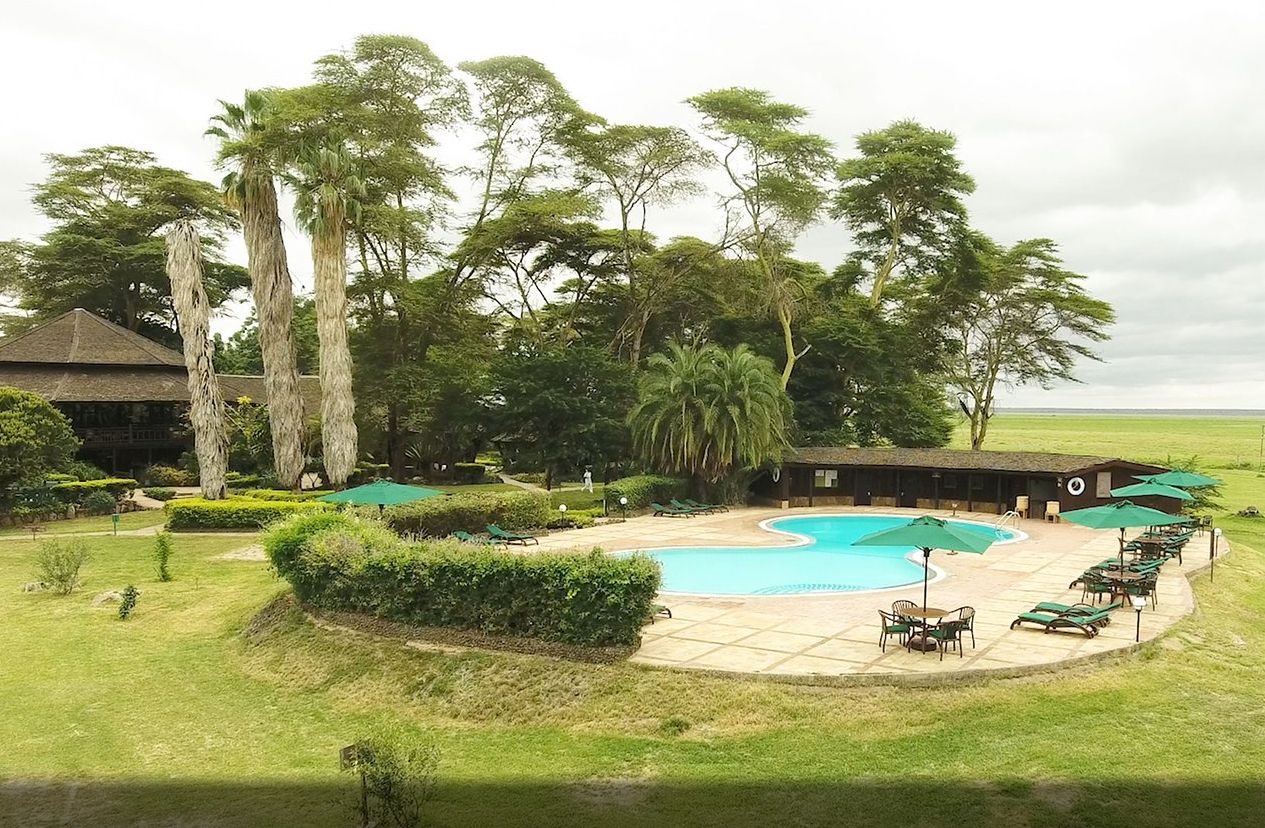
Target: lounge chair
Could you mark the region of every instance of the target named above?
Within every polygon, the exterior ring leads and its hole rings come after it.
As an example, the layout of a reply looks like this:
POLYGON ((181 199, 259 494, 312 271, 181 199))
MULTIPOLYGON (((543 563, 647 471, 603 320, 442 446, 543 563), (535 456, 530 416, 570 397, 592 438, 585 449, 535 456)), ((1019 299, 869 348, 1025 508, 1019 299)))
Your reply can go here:
POLYGON ((1025 623, 1030 623, 1043 627, 1046 633, 1058 630, 1075 630, 1090 638, 1094 637, 1098 631, 1098 625, 1110 616, 1105 610, 1094 614, 1074 616, 1054 614, 1042 612, 1028 612, 1020 613, 1010 626, 1012 630, 1025 623))
POLYGON ((714 508, 706 506, 695 506, 687 504, 677 499, 673 499, 668 502, 670 506, 690 512, 701 514, 709 514, 716 511, 714 508))
POLYGON ((485 527, 492 539, 508 544, 516 544, 525 545, 529 542, 533 544, 538 544, 538 539, 533 535, 522 533, 506 531, 494 524, 490 524, 485 527))
MULTIPOLYGON (((1113 610, 1122 608, 1123 604, 1117 601, 1102 607, 1083 603, 1070 605, 1053 602, 1040 602, 1030 612, 1059 615, 1063 615, 1076 618, 1082 618, 1088 616, 1101 616, 1113 610)), ((1095 626, 1104 626, 1110 622, 1110 617, 1105 617, 1095 626)))
POLYGON ((661 516, 678 517, 693 517, 697 513, 692 510, 685 510, 674 507, 667 507, 659 503, 652 503, 650 505, 653 511, 653 516, 657 517, 661 516))
POLYGON ((453 537, 462 542, 475 545, 490 546, 498 546, 503 544, 491 538, 480 537, 464 531, 460 531, 453 532, 453 537))
POLYGON ((723 504, 712 504, 702 503, 689 498, 682 498, 684 504, 696 508, 703 508, 721 512, 728 512, 729 510, 727 506, 723 504))
POLYGON ((656 617, 660 615, 664 615, 669 619, 673 618, 672 611, 666 605, 658 604, 652 604, 650 609, 649 620, 651 624, 655 623, 656 617))

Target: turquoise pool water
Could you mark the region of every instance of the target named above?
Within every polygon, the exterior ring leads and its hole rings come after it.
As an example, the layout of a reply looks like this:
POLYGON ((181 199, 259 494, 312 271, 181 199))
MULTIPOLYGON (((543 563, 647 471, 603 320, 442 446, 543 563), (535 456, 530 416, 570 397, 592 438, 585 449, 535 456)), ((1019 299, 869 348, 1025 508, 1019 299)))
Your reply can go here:
MULTIPOLYGON (((867 590, 896 587, 921 582, 923 575, 922 565, 906 558, 913 548, 852 546, 853 541, 867 534, 909 522, 909 517, 874 515, 851 515, 843 516, 810 516, 779 518, 762 525, 769 530, 801 536, 808 543, 787 547, 705 547, 656 549, 644 552, 663 566, 663 591, 723 595, 766 595, 867 590)), ((1018 533, 981 524, 950 520, 957 527, 1003 541, 1016 539, 1018 533)))

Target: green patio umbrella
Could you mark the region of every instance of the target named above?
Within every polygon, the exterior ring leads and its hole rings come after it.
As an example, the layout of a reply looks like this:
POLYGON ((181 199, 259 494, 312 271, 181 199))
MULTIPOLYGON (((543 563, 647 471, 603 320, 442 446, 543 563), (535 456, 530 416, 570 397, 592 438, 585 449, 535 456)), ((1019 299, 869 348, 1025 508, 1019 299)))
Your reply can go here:
POLYGON ((399 484, 382 479, 366 484, 319 497, 318 501, 359 505, 378 505, 381 513, 387 505, 396 505, 444 495, 444 492, 423 487, 399 484))
POLYGON ((932 516, 923 516, 906 524, 870 533, 853 542, 852 546, 879 546, 914 547, 922 550, 924 559, 924 573, 923 610, 926 611, 929 579, 929 559, 933 549, 981 554, 992 545, 993 540, 979 532, 959 527, 932 516))
POLYGON ((1140 480, 1170 486, 1184 488, 1201 488, 1220 485, 1222 481, 1208 476, 1193 472, 1177 470, 1173 470, 1152 475, 1135 476, 1140 480))
POLYGON ((1156 482, 1152 480, 1128 485, 1109 490, 1112 497, 1133 497, 1154 496, 1171 498, 1186 501, 1191 501, 1195 499, 1193 495, 1177 487, 1156 482))
POLYGON ((1120 529, 1120 567, 1123 572, 1124 566, 1124 529, 1185 523, 1189 520, 1182 516, 1169 514, 1155 509, 1137 505, 1127 500, 1104 505, 1063 512, 1060 517, 1073 523, 1095 529, 1120 529))

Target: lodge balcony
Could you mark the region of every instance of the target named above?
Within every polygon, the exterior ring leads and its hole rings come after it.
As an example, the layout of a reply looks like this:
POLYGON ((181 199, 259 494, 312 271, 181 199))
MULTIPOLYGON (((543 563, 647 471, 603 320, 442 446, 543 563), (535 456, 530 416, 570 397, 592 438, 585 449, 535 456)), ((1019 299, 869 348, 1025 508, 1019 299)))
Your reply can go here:
POLYGON ((85 449, 167 447, 186 442, 183 430, 171 425, 126 425, 122 426, 100 426, 75 428, 75 433, 81 440, 85 449))

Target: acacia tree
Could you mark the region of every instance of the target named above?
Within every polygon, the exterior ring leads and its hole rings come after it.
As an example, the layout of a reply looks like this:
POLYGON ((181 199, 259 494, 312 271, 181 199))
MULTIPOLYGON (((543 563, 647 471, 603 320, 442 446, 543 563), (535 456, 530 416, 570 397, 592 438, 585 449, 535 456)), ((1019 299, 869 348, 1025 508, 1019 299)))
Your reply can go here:
POLYGON ((190 398, 190 421, 193 426, 202 497, 211 500, 224 499, 226 491, 227 444, 224 423, 224 405, 214 366, 214 354, 210 337, 210 308, 203 285, 203 271, 201 241, 193 222, 182 220, 173 224, 166 236, 168 274, 172 288, 172 298, 181 330, 190 398))
POLYGON ((786 265, 788 255, 799 233, 816 220, 827 196, 821 183, 831 167, 830 142, 822 136, 800 130, 800 125, 809 112, 798 106, 774 101, 766 91, 746 88, 729 88, 702 93, 687 100, 702 116, 704 133, 718 146, 717 155, 734 191, 723 200, 727 211, 735 211, 745 223, 739 234, 740 246, 754 262, 762 282, 760 296, 782 332, 784 356, 781 384, 784 391, 797 363, 811 346, 797 346, 793 328, 801 312, 808 293, 795 278, 796 270, 786 265))
POLYGON ((46 155, 51 171, 47 179, 34 187, 33 204, 54 225, 37 244, 9 242, 0 258, 0 290, 16 296, 19 308, 29 313, 6 316, 4 325, 11 333, 80 306, 130 330, 173 345, 178 341, 165 264, 162 236, 169 224, 181 218, 193 218, 204 231, 206 287, 210 301, 217 306, 247 282, 242 268, 221 261, 222 236, 237 223, 212 184, 194 179, 180 171, 158 165, 153 154, 123 146, 102 146, 71 154, 46 155))
POLYGON ((1088 295, 1081 284, 1085 276, 1064 269, 1055 244, 1049 238, 1020 241, 1008 249, 989 244, 985 249, 984 287, 975 298, 957 310, 949 327, 957 350, 947 363, 948 386, 958 393, 971 427, 971 449, 982 449, 993 413, 997 386, 1035 384, 1048 389, 1055 380, 1076 381, 1074 370, 1078 358, 1099 359, 1089 344, 1109 338, 1105 328, 1115 320, 1111 305, 1088 295))
MULTIPOLYGON (((701 191, 695 176, 714 159, 683 130, 678 128, 637 125, 614 125, 578 134, 571 145, 580 166, 580 179, 614 202, 618 217, 621 269, 627 288, 628 313, 617 331, 613 346, 627 354, 630 364, 639 366, 645 332, 653 316, 661 309, 656 300, 663 296, 663 284, 679 276, 679 271, 653 266, 648 260, 654 250, 647 228, 648 211, 651 206, 666 205, 701 191)), ((726 247, 724 241, 708 249, 714 253, 726 247)))
POLYGON ((790 404, 771 361, 757 355, 744 344, 730 350, 711 345, 698 347, 670 343, 667 353, 653 353, 642 376, 638 400, 628 417, 635 452, 656 470, 689 475, 699 490, 703 484, 730 483, 735 472, 780 461, 789 444, 790 404))
POLYGON ((269 93, 248 90, 241 105, 220 101, 223 111, 211 119, 214 124, 206 133, 221 139, 216 162, 230 169, 222 182, 226 199, 241 215, 258 330, 258 339, 270 412, 273 464, 278 481, 287 488, 298 489, 304 465, 302 438, 305 417, 296 362, 296 350, 292 327, 294 295, 283 238, 275 184, 280 162, 279 140, 274 103, 269 93))
POLYGON ((354 470, 358 447, 352 379, 352 363, 347 334, 347 271, 346 248, 348 230, 359 215, 359 199, 365 191, 355 165, 345 148, 335 145, 312 146, 299 154, 289 181, 296 195, 296 217, 311 237, 318 335, 320 344, 321 416, 323 460, 329 484, 342 486, 354 470))
POLYGON ((871 303, 877 308, 893 275, 900 272, 919 277, 936 268, 940 261, 951 254, 956 238, 965 230, 967 213, 960 197, 974 192, 974 180, 964 172, 954 153, 956 138, 950 133, 928 129, 913 121, 904 119, 878 131, 864 132, 855 140, 860 156, 840 162, 835 171, 840 187, 832 198, 831 214, 849 228, 857 249, 852 258, 857 267, 869 274, 871 303))

